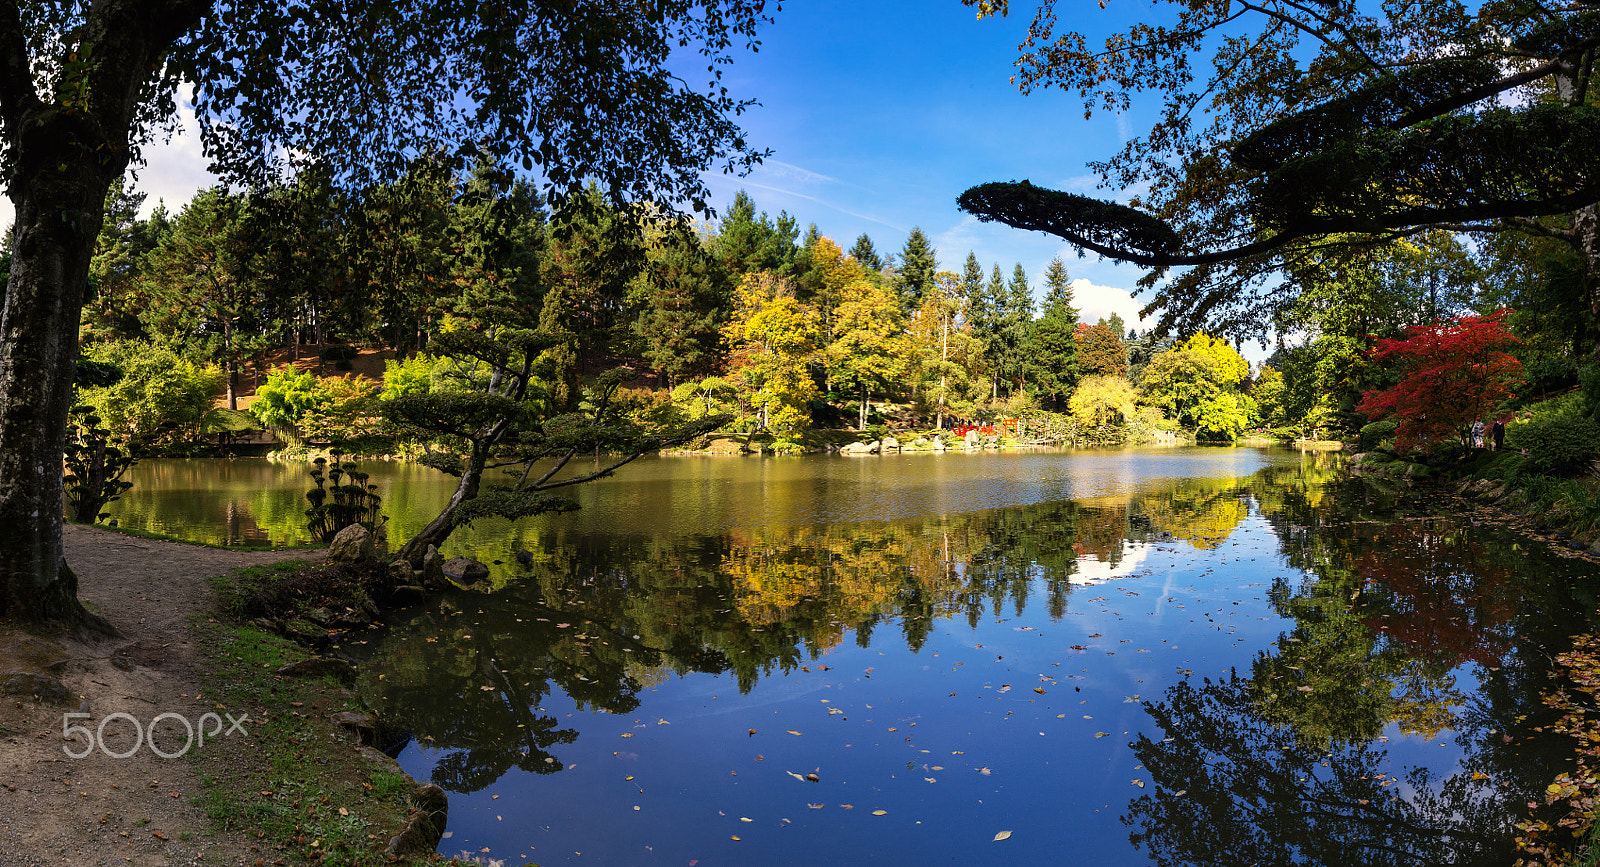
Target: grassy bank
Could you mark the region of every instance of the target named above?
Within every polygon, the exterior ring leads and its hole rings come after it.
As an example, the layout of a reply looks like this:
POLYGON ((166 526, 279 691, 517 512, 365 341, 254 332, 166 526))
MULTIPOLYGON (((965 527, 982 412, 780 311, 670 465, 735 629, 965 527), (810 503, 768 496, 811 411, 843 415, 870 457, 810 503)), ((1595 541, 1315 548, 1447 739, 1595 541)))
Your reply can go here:
MULTIPOLYGON (((339 714, 352 721, 363 715, 351 693, 333 676, 298 678, 279 673, 287 667, 314 659, 307 649, 277 634, 225 616, 196 623, 203 654, 209 662, 203 681, 219 713, 250 716, 249 738, 219 739, 220 749, 196 752, 204 791, 199 800, 216 827, 242 831, 257 842, 250 851, 265 864, 370 865, 395 863, 387 851, 391 840, 417 816, 416 783, 391 760, 366 744, 360 727, 340 723, 339 714)), ((214 580, 227 609, 262 588, 280 586, 303 572, 306 564, 284 563, 248 569, 214 580)), ((434 859, 431 849, 419 857, 434 859)))

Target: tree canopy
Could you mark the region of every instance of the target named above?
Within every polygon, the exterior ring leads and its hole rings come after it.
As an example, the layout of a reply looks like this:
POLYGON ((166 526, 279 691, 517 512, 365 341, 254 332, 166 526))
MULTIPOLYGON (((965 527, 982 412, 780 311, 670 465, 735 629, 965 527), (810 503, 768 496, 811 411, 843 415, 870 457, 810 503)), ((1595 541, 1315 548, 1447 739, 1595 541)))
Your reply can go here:
POLYGON ((756 47, 755 29, 768 20, 764 0, 673 0, 641 5, 517 0, 510 3, 302 0, 263 4, 233 0, 101 0, 90 2, 0 2, 0 180, 17 209, 5 303, 0 315, 0 529, 0 616, 110 629, 76 602, 76 582, 62 557, 59 458, 66 434, 79 321, 108 190, 145 146, 178 121, 180 85, 189 88, 206 152, 224 179, 254 186, 280 177, 290 157, 345 187, 396 174, 419 156, 478 157, 535 173, 558 211, 592 181, 614 202, 649 200, 671 209, 706 209, 705 169, 746 170, 764 155, 749 145, 733 119, 748 106, 730 96, 720 77, 738 47, 756 47), (668 62, 697 51, 707 65, 704 85, 688 84, 668 62))
MULTIPOLYGON (((1227 337, 1263 336, 1276 309, 1293 300, 1293 286, 1275 278, 1284 265, 1319 250, 1368 246, 1435 229, 1494 232, 1512 229, 1562 236, 1584 250, 1593 274, 1600 259, 1600 235, 1592 207, 1600 198, 1600 166, 1589 143, 1600 130, 1600 110, 1588 104, 1590 74, 1600 42, 1600 12, 1589 2, 1384 5, 1381 12, 1359 4, 1268 2, 1242 5, 1221 0, 1176 4, 1159 24, 1147 17, 1096 46, 1081 32, 1068 32, 1054 0, 1042 0, 1021 50, 1015 78, 1025 92, 1054 86, 1082 97, 1086 111, 1127 111, 1138 92, 1158 93, 1163 108, 1151 131, 1093 167, 1109 189, 1141 191, 1125 204, 1050 190, 1023 181, 980 184, 961 194, 959 205, 980 218, 1059 235, 1082 250, 1153 268, 1143 285, 1160 287, 1146 310, 1164 309, 1161 327, 1190 331, 1202 326, 1227 337), (1579 212, 1568 224, 1540 219, 1579 212)), ((1008 13, 1008 0, 963 0, 984 15, 1008 13)))

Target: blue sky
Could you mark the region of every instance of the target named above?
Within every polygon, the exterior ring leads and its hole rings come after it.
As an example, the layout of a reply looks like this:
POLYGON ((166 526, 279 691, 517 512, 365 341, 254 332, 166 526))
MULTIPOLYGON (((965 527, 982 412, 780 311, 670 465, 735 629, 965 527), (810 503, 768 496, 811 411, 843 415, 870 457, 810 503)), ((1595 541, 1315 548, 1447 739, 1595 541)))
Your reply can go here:
MULTIPOLYGON (((846 249, 865 231, 883 254, 899 251, 912 227, 920 227, 934 242, 942 268, 959 272, 969 250, 976 253, 986 272, 997 262, 1007 276, 1020 261, 1036 289, 1052 256, 1061 255, 1074 279, 1077 302, 1088 322, 1117 311, 1132 326, 1141 303, 1126 294, 1143 273, 1138 268, 1082 257, 1054 237, 979 222, 955 209, 955 198, 967 187, 987 181, 1029 179, 1042 186, 1113 197, 1121 191, 1099 191, 1085 164, 1114 154, 1126 136, 1147 129, 1149 120, 1101 114, 1085 121, 1079 98, 1055 90, 1023 96, 1009 80, 1018 45, 1026 31, 1032 7, 1024 3, 1011 18, 977 21, 973 11, 956 0, 867 0, 856 3, 791 1, 762 33, 759 53, 740 53, 725 75, 734 97, 761 101, 740 119, 754 146, 773 150, 771 158, 747 178, 706 174, 714 206, 724 210, 741 187, 772 216, 786 209, 802 228, 811 223, 846 249)), ((147 193, 146 211, 161 199, 174 211, 198 189, 212 184, 190 123, 189 134, 147 150, 150 162, 140 173, 137 188, 147 193)), ((1152 10, 1146 0, 1133 0, 1100 11, 1095 4, 1072 4, 1090 17, 1074 24, 1088 31, 1104 31, 1152 10)), ((703 84, 704 65, 693 65, 686 81, 703 84)), ((10 201, 0 198, 0 220, 10 223, 10 201)))
MULTIPOLYGON (((791 212, 802 226, 812 223, 846 249, 865 231, 882 253, 899 251, 913 226, 930 235, 943 268, 958 272, 971 250, 987 270, 998 262, 1007 276, 1020 261, 1036 288, 1051 257, 1061 255, 1075 280, 1077 301, 1088 321, 1117 310, 1131 325, 1141 304, 1126 294, 1144 272, 1091 257, 1082 259, 1058 238, 978 221, 956 210, 955 199, 967 187, 987 181, 1029 179, 1042 186, 1110 197, 1121 191, 1099 191, 1085 164, 1115 153, 1129 132, 1143 130, 1137 119, 1098 114, 1086 121, 1078 97, 1053 90, 1023 96, 1008 79, 1029 19, 1025 16, 977 21, 973 11, 954 0, 881 0, 861 3, 788 3, 764 34, 759 53, 739 56, 727 79, 736 96, 761 100, 742 120, 754 143, 775 153, 749 177, 706 176, 717 206, 724 209, 739 188, 746 189, 762 210, 791 212)), ((1079 26, 1106 28, 1118 23, 1112 15, 1081 4, 1104 21, 1083 21, 1079 26)), ((1128 13, 1150 8, 1145 2, 1124 5, 1128 13)))

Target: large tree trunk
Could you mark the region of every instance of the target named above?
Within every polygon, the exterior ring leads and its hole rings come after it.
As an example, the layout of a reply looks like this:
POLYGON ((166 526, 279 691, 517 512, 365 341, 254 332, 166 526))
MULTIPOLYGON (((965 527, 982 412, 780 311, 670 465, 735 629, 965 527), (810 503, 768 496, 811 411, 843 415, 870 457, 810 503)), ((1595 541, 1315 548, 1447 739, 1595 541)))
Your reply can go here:
POLYGON ((79 318, 94 241, 102 222, 104 196, 115 173, 92 166, 89 172, 60 172, 47 169, 27 178, 21 171, 11 194, 17 210, 11 271, 0 319, 0 576, 0 614, 11 620, 30 623, 56 622, 80 632, 116 633, 108 622, 84 610, 77 600, 77 579, 65 563, 62 539, 63 507, 63 446, 72 398, 79 318))
POLYGON ((1573 240, 1584 261, 1583 286, 1589 307, 1590 323, 1589 345, 1592 351, 1600 353, 1600 207, 1589 206, 1577 210, 1572 217, 1573 240))
POLYGON ((87 6, 84 24, 76 34, 87 62, 73 80, 81 89, 68 106, 40 96, 29 70, 32 57, 16 4, 0 4, 0 130, 10 153, 3 181, 16 209, 11 270, 0 315, 0 616, 22 624, 63 626, 81 633, 116 634, 110 623, 84 610, 76 598, 77 581, 63 559, 63 448, 75 366, 79 320, 94 242, 102 224, 106 192, 127 166, 134 113, 144 85, 159 67, 158 58, 209 9, 210 0, 100 0, 87 6))

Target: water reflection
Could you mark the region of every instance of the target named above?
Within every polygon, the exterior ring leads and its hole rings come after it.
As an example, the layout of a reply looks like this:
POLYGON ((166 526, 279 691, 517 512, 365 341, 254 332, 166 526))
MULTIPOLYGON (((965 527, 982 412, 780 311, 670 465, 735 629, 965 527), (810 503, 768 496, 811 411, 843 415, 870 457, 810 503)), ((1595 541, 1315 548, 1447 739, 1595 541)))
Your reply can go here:
POLYGON ((452 839, 508 861, 530 844, 529 859, 620 863, 927 863, 939 860, 1006 860, 1119 864, 1505 864, 1513 860, 1510 829, 1571 754, 1570 744, 1537 731, 1554 717, 1538 700, 1551 684, 1550 659, 1589 623, 1595 583, 1541 546, 1448 515, 1450 505, 1403 501, 1338 478, 1335 458, 1269 455, 1238 471, 1242 452, 971 461, 920 464, 950 474, 933 485, 914 461, 717 464, 648 464, 640 481, 592 490, 579 514, 499 528, 479 542, 482 560, 504 557, 493 594, 458 593, 342 649, 363 658, 362 700, 411 727, 418 745, 401 760, 452 791, 452 839), (1183 478, 1160 477, 1161 461, 1184 468, 1183 478), (505 555, 515 547, 533 553, 526 566, 505 555), (819 768, 822 783, 793 776, 819 768))
POLYGON ((1372 741, 1347 741, 1323 750, 1310 745, 1297 729, 1268 721, 1259 711, 1256 683, 1231 675, 1219 681, 1181 682, 1167 689, 1163 700, 1146 706, 1163 736, 1139 735, 1132 750, 1155 779, 1155 792, 1134 798, 1122 820, 1133 829, 1129 839, 1159 865, 1360 865, 1509 864, 1515 859, 1511 826, 1528 791, 1526 777, 1473 754, 1455 771, 1443 774, 1421 764, 1394 772, 1387 749, 1372 741))
POLYGON ((1174 482, 1139 494, 907 521, 743 530, 715 536, 625 537, 551 529, 522 539, 534 556, 493 596, 461 595, 389 631, 375 652, 384 662, 366 666, 362 692, 381 712, 404 720, 421 740, 451 753, 434 768, 434 781, 454 791, 478 791, 513 767, 545 774, 563 767, 553 749, 577 736, 539 708, 556 688, 586 710, 625 715, 638 708, 640 689, 668 675, 731 673, 741 693, 749 693, 763 677, 786 674, 817 661, 851 636, 863 648, 884 628, 897 629, 906 648, 917 652, 936 623, 953 617, 974 626, 987 616, 1022 613, 1040 588, 1051 620, 1064 617, 1074 584, 1106 581, 1140 543, 1176 540, 1197 548, 1215 548, 1247 514, 1248 478, 1174 482))
POLYGON ((1146 709, 1162 735, 1140 735, 1132 748, 1157 782, 1156 792, 1134 800, 1123 820, 1156 864, 1507 864, 1516 859, 1513 827, 1571 756, 1571 744, 1536 736, 1556 715, 1537 699, 1551 685, 1551 660, 1591 608, 1572 606, 1569 569, 1543 548, 1465 521, 1403 515, 1379 521, 1360 509, 1370 492, 1354 482, 1326 485, 1319 496, 1282 487, 1269 520, 1280 533, 1289 561, 1306 571, 1273 583, 1271 604, 1294 624, 1251 664, 1250 674, 1176 683, 1146 709), (1430 743, 1449 732, 1459 753, 1444 763, 1425 753, 1393 762, 1387 742, 1407 734, 1430 743))

